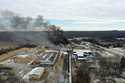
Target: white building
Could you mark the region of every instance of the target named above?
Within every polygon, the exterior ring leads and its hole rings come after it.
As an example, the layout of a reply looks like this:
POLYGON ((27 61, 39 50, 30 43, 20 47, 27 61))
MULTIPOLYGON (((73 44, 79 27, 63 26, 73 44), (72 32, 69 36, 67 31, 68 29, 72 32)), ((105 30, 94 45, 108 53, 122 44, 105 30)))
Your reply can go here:
POLYGON ((33 79, 37 80, 41 78, 45 71, 45 68, 41 67, 37 67, 33 69, 22 78, 27 79, 33 79))

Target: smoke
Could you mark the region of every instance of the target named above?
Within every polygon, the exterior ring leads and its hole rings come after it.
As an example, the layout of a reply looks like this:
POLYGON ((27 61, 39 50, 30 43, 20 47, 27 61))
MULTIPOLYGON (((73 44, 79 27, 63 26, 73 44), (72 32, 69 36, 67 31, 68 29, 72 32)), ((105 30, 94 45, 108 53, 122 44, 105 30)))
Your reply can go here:
POLYGON ((60 45, 63 44, 64 45, 69 43, 67 39, 64 35, 64 34, 63 30, 59 29, 61 28, 54 25, 51 25, 49 28, 48 37, 50 41, 56 45, 60 45))
POLYGON ((42 15, 39 15, 35 18, 30 17, 26 17, 20 16, 20 15, 8 10, 3 10, 5 11, 1 11, 0 14, 0 30, 8 30, 23 31, 21 30, 34 31, 36 30, 41 31, 46 30, 49 24, 49 22, 44 19, 42 15))
POLYGON ((34 32, 34 34, 27 35, 29 34, 24 35, 24 33, 16 34, 12 33, 14 34, 11 34, 11 38, 14 38, 11 40, 14 40, 14 42, 18 42, 23 41, 23 43, 31 42, 35 42, 33 43, 37 42, 37 44, 43 43, 44 41, 44 44, 48 44, 48 45, 52 44, 56 45, 67 44, 68 42, 67 38, 64 35, 63 30, 61 30, 61 28, 54 25, 49 24, 49 22, 48 21, 44 19, 42 15, 39 15, 35 18, 30 17, 26 17, 20 16, 20 15, 8 10, 3 10, 5 11, 1 11, 0 16, 0 30, 11 31, 11 30, 14 31, 43 31, 40 33, 44 33, 44 35, 37 34, 37 36, 34 32))

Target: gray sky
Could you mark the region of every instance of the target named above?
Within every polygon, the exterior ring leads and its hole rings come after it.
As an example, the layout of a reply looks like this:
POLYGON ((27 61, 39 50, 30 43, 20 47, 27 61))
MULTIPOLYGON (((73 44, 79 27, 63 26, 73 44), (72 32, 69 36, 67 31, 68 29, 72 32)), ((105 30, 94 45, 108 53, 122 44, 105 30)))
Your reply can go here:
POLYGON ((50 23, 55 24, 56 24, 63 27, 64 30, 117 30, 125 30, 125 0, 0 0, 0 10, 2 10, 7 9, 18 13, 21 15, 26 16, 30 16, 34 17, 39 14, 43 15, 46 18, 50 20, 50 23))

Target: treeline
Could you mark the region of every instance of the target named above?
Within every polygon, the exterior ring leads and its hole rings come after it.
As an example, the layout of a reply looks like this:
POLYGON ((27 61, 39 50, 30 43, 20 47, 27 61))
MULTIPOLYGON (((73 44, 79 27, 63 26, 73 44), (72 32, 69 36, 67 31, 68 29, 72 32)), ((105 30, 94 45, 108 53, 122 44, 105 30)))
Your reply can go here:
POLYGON ((65 35, 69 38, 80 37, 88 37, 97 38, 108 39, 111 40, 109 39, 121 38, 125 38, 125 31, 65 31, 65 35))
POLYGON ((112 47, 123 47, 125 45, 125 41, 124 40, 110 39, 109 41, 109 39, 95 38, 89 38, 87 39, 82 39, 82 41, 85 41, 93 43, 107 48, 112 47))

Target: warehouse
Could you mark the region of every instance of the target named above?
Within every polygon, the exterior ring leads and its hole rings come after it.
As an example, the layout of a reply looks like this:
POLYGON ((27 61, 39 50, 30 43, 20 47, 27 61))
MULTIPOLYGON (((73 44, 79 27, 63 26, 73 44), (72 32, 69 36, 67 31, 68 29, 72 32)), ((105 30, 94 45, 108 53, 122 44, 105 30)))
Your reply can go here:
POLYGON ((43 75, 45 71, 45 68, 41 67, 37 67, 33 69, 24 76, 23 78, 26 79, 39 80, 43 75))

